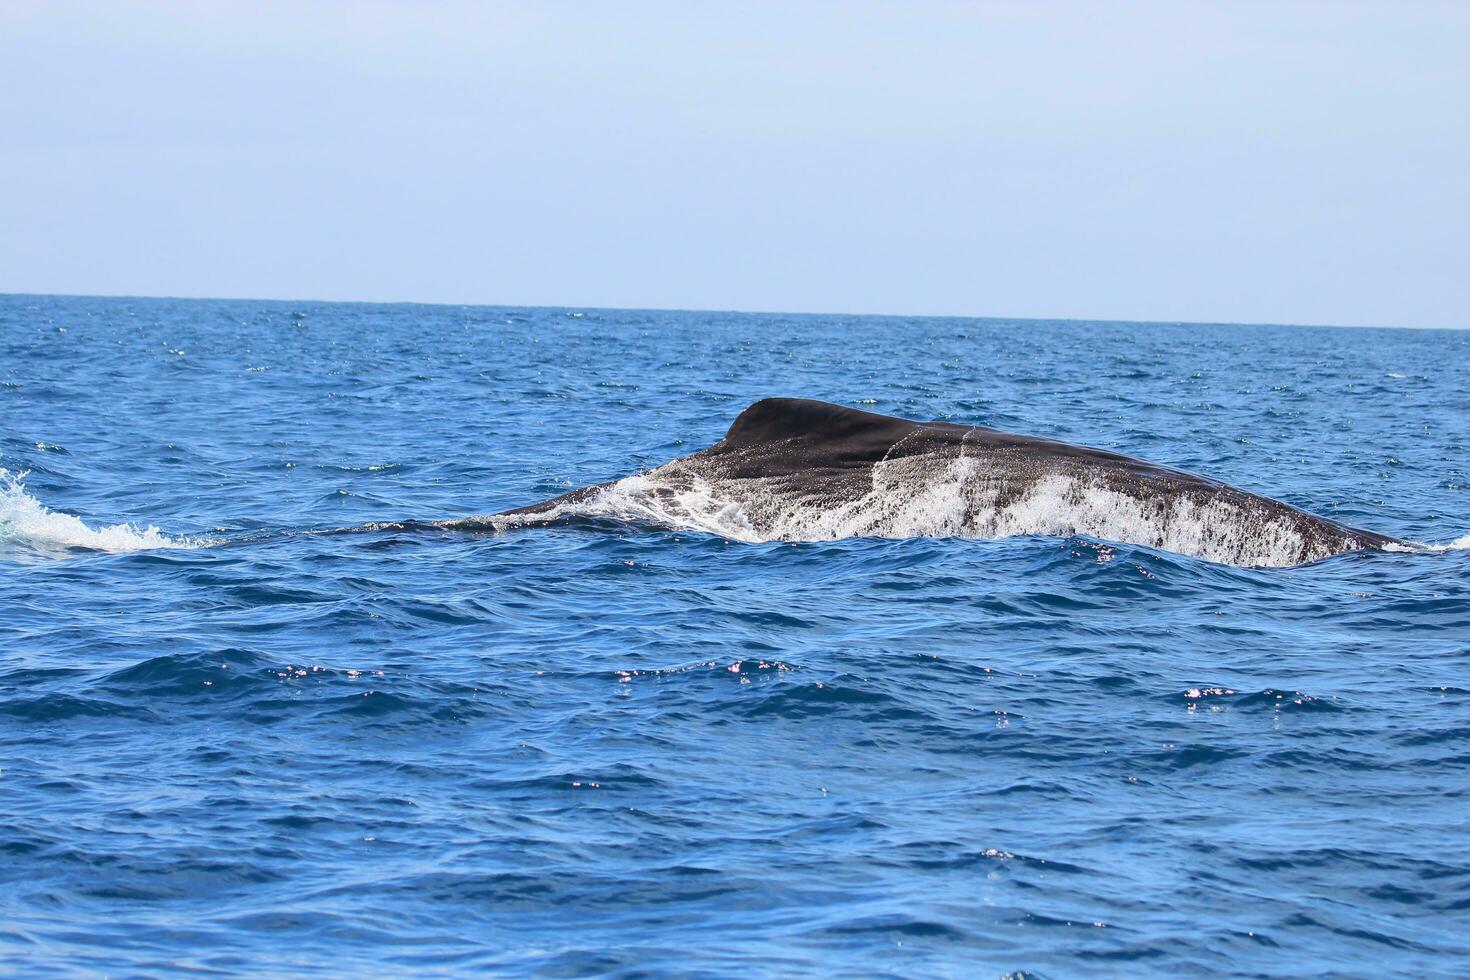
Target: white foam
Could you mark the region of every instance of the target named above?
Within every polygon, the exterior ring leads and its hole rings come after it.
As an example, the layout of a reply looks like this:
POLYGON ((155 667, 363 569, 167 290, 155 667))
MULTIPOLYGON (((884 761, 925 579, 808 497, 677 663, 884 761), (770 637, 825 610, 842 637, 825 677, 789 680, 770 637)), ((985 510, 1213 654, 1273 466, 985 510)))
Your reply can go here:
POLYGON ((78 547, 113 553, 120 553, 169 548, 197 548, 202 542, 180 536, 168 535, 151 525, 141 529, 131 523, 92 528, 76 516, 52 511, 25 490, 23 483, 24 472, 14 474, 0 466, 0 548, 18 544, 40 552, 56 552, 78 547))
POLYGON ((937 471, 933 459, 911 458, 880 462, 873 468, 871 489, 855 498, 837 502, 792 494, 764 479, 723 480, 712 486, 678 461, 617 482, 578 501, 501 524, 538 524, 574 516, 635 520, 675 529, 699 530, 741 541, 813 541, 860 537, 966 537, 992 539, 1026 535, 1083 536, 1147 546, 1222 563, 1249 566, 1290 566, 1336 553, 1303 537, 1289 512, 1254 505, 1247 499, 1177 495, 1164 500, 1129 495, 1086 473, 1041 476, 1020 495, 981 458, 958 455, 937 471))
POLYGON ((1470 533, 1448 543, 1440 544, 1421 542, 1411 542, 1395 543, 1384 546, 1384 550, 1388 551, 1408 553, 1433 553, 1437 554, 1460 550, 1470 550, 1470 533))
POLYGON ((687 486, 660 483, 652 474, 640 474, 618 481, 600 494, 597 501, 598 514, 625 520, 639 520, 677 528, 697 530, 747 542, 763 541, 763 536, 752 526, 740 503, 721 499, 706 481, 695 476, 687 486))
POLYGON ((656 471, 627 477, 596 491, 584 499, 531 514, 494 516, 489 520, 494 526, 504 529, 545 524, 569 517, 599 517, 627 521, 639 521, 679 530, 696 530, 750 543, 766 540, 750 523, 739 503, 719 499, 704 481, 695 478, 689 486, 674 487, 660 482, 656 471))

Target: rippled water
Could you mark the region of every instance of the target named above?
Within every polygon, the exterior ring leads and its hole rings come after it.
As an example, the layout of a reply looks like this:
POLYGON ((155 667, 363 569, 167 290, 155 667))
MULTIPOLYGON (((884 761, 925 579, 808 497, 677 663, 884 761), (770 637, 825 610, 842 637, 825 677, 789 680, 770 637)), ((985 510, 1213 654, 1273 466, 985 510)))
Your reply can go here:
POLYGON ((0 754, 0 965, 11 971, 267 970, 297 973, 493 968, 514 972, 889 972, 905 975, 1281 972, 1461 974, 1470 952, 1470 554, 1352 553, 1294 569, 1244 569, 1090 539, 745 541, 611 520, 481 535, 427 530, 313 534, 377 521, 448 518, 512 507, 659 463, 716 441, 742 407, 767 394, 810 396, 905 417, 973 422, 1117 450, 1216 477, 1347 523, 1439 545, 1470 532, 1470 333, 334 304, 0 297, 0 754))

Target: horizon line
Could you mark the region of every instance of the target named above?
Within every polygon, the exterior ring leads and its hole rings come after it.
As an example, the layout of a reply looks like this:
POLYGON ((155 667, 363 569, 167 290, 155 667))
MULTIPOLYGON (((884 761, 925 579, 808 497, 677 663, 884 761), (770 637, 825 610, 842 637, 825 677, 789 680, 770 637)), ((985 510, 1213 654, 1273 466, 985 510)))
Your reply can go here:
POLYGON ((240 296, 199 296, 146 294, 15 292, 0 291, 0 297, 75 299, 142 300, 334 304, 380 306, 429 306, 440 307, 582 311, 734 314, 738 315, 811 317, 832 316, 909 319, 995 320, 1008 322, 1109 323, 1170 326, 1216 326, 1281 327, 1297 329, 1341 329, 1463 331, 1470 327, 1369 324, 1294 323, 1270 321, 1183 320, 1173 319, 1127 319, 1084 317, 1019 316, 984 314, 865 313, 836 311, 759 310, 642 306, 618 306, 526 303, 522 304, 409 300, 326 299, 294 297, 280 298, 240 296))

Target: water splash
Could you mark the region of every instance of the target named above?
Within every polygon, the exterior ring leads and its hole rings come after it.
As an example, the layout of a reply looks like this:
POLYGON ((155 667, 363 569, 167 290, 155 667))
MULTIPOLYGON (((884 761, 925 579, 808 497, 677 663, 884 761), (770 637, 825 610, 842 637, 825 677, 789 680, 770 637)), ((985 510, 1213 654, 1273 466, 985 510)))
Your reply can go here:
POLYGON ((722 498, 706 481, 695 477, 686 484, 672 485, 658 479, 658 469, 624 478, 598 490, 581 500, 567 502, 547 510, 528 514, 493 515, 474 521, 499 530, 546 525, 570 518, 604 518, 621 522, 640 522, 675 530, 694 530, 748 543, 769 540, 751 524, 740 503, 722 498))
POLYGON ((1448 542, 1441 543, 1410 541, 1385 545, 1383 550, 1392 552, 1426 554, 1441 554, 1453 551, 1470 550, 1470 533, 1448 542))
POLYGON ((1024 494, 1008 496, 977 459, 959 457, 940 470, 921 459, 877 464, 870 491, 852 500, 831 504, 820 498, 804 500, 783 492, 766 479, 708 482, 678 461, 615 482, 586 496, 537 513, 491 517, 487 523, 498 528, 546 524, 570 518, 606 518, 647 523, 677 530, 699 530, 739 541, 820 541, 859 537, 960 537, 994 539, 1033 535, 1094 538, 1142 544, 1219 563, 1266 567, 1291 566, 1332 553, 1313 554, 1291 520, 1252 506, 1180 496, 1163 504, 1116 491, 1098 480, 1060 475, 1037 480, 1024 494))
POLYGON ((199 547, 203 542, 186 537, 166 534, 151 524, 143 529, 128 523, 92 528, 76 516, 52 511, 26 490, 23 483, 26 472, 13 473, 0 466, 0 549, 9 550, 18 546, 45 554, 64 554, 68 549, 81 548, 112 553, 121 553, 158 549, 199 547))

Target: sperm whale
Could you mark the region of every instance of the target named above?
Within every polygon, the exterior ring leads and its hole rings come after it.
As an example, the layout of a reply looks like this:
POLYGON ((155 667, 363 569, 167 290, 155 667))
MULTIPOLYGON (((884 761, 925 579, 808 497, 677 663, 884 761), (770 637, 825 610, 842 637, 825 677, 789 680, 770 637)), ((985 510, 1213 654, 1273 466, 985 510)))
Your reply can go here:
POLYGON ((1294 566, 1345 552, 1399 543, 1391 537, 1346 525, 1212 479, 1113 452, 979 426, 906 420, 808 399, 767 398, 742 411, 719 443, 645 472, 497 514, 441 522, 441 526, 469 529, 506 528, 586 516, 632 519, 675 528, 697 528, 744 540, 827 540, 858 536, 901 537, 930 536, 998 538, 1022 535, 1085 536, 1165 550, 1221 563, 1245 566, 1294 566))

